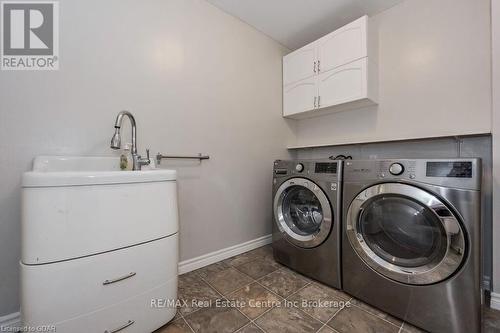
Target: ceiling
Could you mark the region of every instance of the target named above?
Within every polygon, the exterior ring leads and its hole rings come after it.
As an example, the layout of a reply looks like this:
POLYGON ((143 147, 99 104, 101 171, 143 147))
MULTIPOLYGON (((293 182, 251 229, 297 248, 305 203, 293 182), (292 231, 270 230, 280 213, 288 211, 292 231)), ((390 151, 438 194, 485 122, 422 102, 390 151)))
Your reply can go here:
POLYGON ((288 48, 294 50, 336 29, 365 14, 372 15, 389 8, 404 0, 206 0, 224 11, 251 25, 288 48))

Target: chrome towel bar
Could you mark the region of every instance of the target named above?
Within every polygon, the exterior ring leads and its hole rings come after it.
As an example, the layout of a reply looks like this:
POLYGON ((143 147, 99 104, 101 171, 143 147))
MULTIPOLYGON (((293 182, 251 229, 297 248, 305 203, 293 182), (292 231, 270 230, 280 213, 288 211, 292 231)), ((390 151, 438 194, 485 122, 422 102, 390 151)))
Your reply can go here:
POLYGON ((196 159, 200 161, 200 162, 203 160, 207 160, 211 157, 208 155, 204 155, 200 153, 197 155, 192 156, 174 155, 164 155, 160 153, 159 152, 156 156, 156 160, 158 165, 161 164, 161 160, 164 159, 196 159))

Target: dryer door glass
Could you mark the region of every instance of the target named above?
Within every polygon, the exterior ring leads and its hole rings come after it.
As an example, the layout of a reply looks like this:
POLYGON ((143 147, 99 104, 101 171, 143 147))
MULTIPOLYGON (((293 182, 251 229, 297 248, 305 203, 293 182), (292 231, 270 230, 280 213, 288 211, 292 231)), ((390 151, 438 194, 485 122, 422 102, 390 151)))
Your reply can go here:
POLYGON ((323 220, 323 214, 320 201, 312 191, 302 186, 293 186, 288 188, 283 199, 283 212, 287 225, 297 234, 305 236, 313 234, 318 231, 323 220))
POLYGON ((274 202, 275 223, 280 231, 288 241, 298 246, 306 248, 311 248, 319 245, 325 241, 330 233, 333 223, 333 213, 327 196, 319 186, 310 180, 301 178, 292 178, 283 183, 277 190, 275 195, 274 202))
POLYGON ((466 235, 459 218, 440 198, 424 190, 411 185, 398 183, 383 183, 369 187, 357 195, 351 203, 347 212, 345 230, 349 243, 363 261, 374 270, 387 277, 402 283, 417 285, 431 284, 447 279, 457 271, 467 257, 466 253, 467 249, 466 235))
POLYGON ((365 204, 359 219, 359 229, 367 244, 372 250, 376 254, 390 263, 405 267, 419 267, 443 258, 447 248, 447 236, 440 220, 430 209, 412 199, 395 195, 389 194, 377 196, 365 204))

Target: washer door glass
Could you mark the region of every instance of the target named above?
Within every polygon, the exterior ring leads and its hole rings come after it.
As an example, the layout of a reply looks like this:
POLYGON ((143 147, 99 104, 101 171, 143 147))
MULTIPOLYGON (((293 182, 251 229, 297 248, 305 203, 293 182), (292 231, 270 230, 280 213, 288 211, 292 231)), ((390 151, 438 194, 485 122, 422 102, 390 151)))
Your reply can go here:
POLYGON ((288 241, 300 247, 311 248, 320 245, 328 236, 332 227, 332 210, 327 196, 319 186, 310 180, 302 178, 293 178, 286 181, 277 189, 274 200, 275 223, 280 231, 288 241))
POLYGON ((347 212, 345 226, 346 234, 351 246, 362 260, 375 271, 389 278, 406 284, 421 285, 436 283, 452 276, 459 268, 466 257, 466 235, 458 216, 454 214, 440 198, 422 189, 411 185, 398 183, 384 183, 371 186, 358 194, 351 203, 347 212))
POLYGON ((417 267, 429 264, 439 258, 443 257, 447 248, 447 236, 440 220, 430 209, 409 198, 389 194, 377 196, 365 204, 359 219, 359 230, 367 244, 376 255, 393 264, 404 267, 417 267))
POLYGON ((292 231, 299 235, 306 236, 316 233, 319 229, 323 220, 323 211, 320 201, 312 191, 302 186, 292 186, 287 189, 283 199, 283 215, 286 223, 292 231))

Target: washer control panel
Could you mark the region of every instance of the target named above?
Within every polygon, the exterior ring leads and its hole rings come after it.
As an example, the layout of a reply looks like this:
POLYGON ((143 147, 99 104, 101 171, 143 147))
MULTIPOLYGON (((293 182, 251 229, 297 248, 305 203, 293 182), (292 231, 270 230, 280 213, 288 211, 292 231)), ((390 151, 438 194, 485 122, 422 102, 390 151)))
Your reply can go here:
POLYGON ((317 174, 336 174, 338 170, 338 163, 336 162, 316 162, 315 165, 314 172, 317 174))
POLYGON ((294 175, 304 177, 314 177, 329 178, 333 177, 337 178, 341 177, 342 167, 342 161, 335 161, 323 159, 321 160, 276 160, 274 163, 274 168, 273 172, 276 177, 290 177, 294 175))

